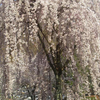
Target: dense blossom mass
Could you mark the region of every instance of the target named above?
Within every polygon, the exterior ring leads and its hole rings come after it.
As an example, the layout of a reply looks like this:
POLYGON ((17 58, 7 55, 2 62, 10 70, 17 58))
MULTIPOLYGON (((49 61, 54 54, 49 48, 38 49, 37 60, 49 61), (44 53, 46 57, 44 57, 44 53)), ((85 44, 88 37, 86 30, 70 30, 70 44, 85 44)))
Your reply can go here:
POLYGON ((36 100, 33 98, 38 98, 38 100, 83 100, 81 99, 94 96, 99 98, 100 94, 100 0, 0 0, 0 81, 0 87, 1 85, 0 92, 1 92, 0 97, 1 100, 5 98, 9 99, 12 98, 16 100, 31 100, 29 99, 36 100))

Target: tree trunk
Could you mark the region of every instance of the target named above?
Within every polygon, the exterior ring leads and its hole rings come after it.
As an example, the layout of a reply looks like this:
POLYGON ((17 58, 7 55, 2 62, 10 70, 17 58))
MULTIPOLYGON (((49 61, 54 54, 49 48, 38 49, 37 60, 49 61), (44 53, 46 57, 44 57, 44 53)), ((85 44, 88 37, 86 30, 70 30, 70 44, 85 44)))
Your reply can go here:
POLYGON ((55 100, 62 100, 62 81, 61 83, 62 79, 61 81, 61 75, 59 76, 60 75, 55 75, 56 81, 56 85, 55 96, 55 100))

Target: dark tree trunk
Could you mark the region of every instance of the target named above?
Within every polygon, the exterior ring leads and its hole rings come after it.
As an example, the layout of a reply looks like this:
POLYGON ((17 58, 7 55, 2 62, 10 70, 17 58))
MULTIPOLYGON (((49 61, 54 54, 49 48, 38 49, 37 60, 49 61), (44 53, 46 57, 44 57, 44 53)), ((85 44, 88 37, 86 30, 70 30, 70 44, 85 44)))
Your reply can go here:
POLYGON ((62 82, 61 77, 62 79, 61 75, 55 75, 56 83, 55 98, 55 100, 62 100, 62 82))

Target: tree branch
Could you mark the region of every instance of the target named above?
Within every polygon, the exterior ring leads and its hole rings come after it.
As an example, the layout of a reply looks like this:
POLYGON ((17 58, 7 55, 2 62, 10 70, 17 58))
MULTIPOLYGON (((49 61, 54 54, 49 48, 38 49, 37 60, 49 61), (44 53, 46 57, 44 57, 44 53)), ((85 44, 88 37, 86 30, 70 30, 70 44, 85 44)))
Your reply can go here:
POLYGON ((54 72, 55 74, 56 72, 54 66, 51 61, 49 55, 49 54, 46 49, 45 45, 38 31, 38 36, 41 43, 44 51, 46 55, 48 62, 50 66, 54 72))
POLYGON ((53 51, 52 53, 53 48, 51 47, 50 46, 50 51, 53 63, 54 67, 55 65, 55 57, 53 55, 53 51))
POLYGON ((49 42, 44 34, 42 29, 37 19, 36 21, 37 25, 43 36, 49 45, 51 45, 51 43, 49 42))
POLYGON ((65 69, 65 66, 69 64, 68 63, 71 61, 68 59, 67 59, 63 66, 63 69, 65 69))
POLYGON ((56 42, 57 40, 56 51, 56 56, 57 64, 59 69, 62 69, 62 65, 60 56, 61 54, 61 50, 60 45, 61 45, 59 41, 59 37, 57 37, 56 42))

